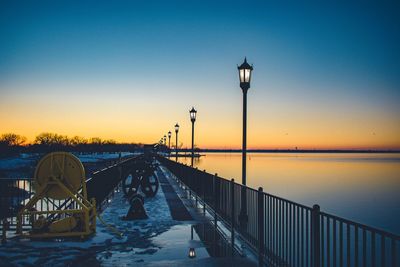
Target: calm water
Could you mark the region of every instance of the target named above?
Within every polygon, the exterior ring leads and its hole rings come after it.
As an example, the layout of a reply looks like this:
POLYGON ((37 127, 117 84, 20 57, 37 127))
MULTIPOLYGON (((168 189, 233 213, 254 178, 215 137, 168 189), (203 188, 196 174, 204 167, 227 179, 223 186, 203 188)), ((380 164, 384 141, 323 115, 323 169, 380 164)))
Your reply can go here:
MULTIPOLYGON (((247 159, 247 184, 254 188, 263 187, 264 191, 307 205, 319 204, 324 211, 389 231, 400 234, 400 154, 349 154, 299 153, 295 154, 281 153, 249 153, 247 159)), ((212 173, 217 173, 219 176, 241 182, 241 154, 237 153, 217 154, 210 153, 196 161, 194 166, 212 173)), ((190 164, 190 159, 181 158, 180 161, 190 164)))

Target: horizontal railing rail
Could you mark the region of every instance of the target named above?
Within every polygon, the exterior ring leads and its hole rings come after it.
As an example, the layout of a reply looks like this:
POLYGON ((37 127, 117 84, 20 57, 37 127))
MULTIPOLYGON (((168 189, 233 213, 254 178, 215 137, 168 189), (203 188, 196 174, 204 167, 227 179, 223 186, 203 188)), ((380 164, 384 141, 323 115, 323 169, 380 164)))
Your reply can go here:
MULTIPOLYGON (((142 161, 143 155, 133 156, 115 163, 99 171, 94 172, 90 177, 86 179, 86 187, 89 200, 94 197, 96 200, 97 209, 101 210, 107 200, 119 183, 133 171, 137 163, 142 161)), ((9 224, 9 229, 11 230, 15 229, 17 223, 16 214, 21 207, 33 196, 35 192, 33 184, 35 179, 31 178, 0 178, 0 211, 1 218, 6 218, 9 224)), ((75 204, 71 199, 55 200, 46 198, 37 202, 33 208, 37 210, 47 210, 47 211, 64 209, 65 207, 75 208, 71 206, 75 204)), ((22 226, 27 228, 30 224, 24 221, 22 226)), ((0 230, 4 227, 0 222, 0 230)))
MULTIPOLYGON (((319 205, 309 207, 265 192, 260 188, 256 190, 223 178, 171 160, 158 155, 157 160, 162 164, 219 216, 232 230, 232 236, 238 233, 259 256, 260 264, 267 264, 273 266, 311 266, 315 267, 324 266, 366 266, 370 267, 381 266, 388 266, 395 267, 399 266, 399 255, 400 237, 395 234, 320 211, 319 205), (243 224, 240 219, 241 204, 246 202, 247 223, 243 224), (243 203, 242 198, 246 198, 243 203)), ((235 239, 232 238, 232 246, 235 239)))

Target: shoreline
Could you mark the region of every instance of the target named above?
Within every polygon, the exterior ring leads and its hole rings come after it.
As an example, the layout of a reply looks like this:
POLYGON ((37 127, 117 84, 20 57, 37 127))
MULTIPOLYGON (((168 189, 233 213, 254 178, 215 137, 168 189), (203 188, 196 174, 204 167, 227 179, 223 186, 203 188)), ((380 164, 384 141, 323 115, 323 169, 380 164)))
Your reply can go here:
MULTIPOLYGON (((296 150, 264 149, 249 149, 245 151, 248 153, 372 153, 380 153, 395 154, 400 153, 400 150, 316 150, 308 150, 310 149, 304 150, 299 150, 301 149, 296 150)), ((199 149, 195 151, 198 153, 242 153, 242 149, 199 149)), ((190 150, 180 150, 177 152, 190 152, 190 150)))

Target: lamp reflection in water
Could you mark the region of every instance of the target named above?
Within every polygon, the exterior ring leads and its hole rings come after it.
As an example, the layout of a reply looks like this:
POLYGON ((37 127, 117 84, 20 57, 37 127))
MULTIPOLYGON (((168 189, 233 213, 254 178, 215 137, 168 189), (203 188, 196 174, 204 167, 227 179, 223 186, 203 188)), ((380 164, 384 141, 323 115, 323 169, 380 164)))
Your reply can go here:
MULTIPOLYGON (((194 258, 196 257, 196 253, 194 248, 192 247, 189 248, 189 253, 188 257, 190 258, 194 258)), ((193 233, 194 227, 195 226, 191 225, 191 241, 193 241, 193 233)))
POLYGON ((195 258, 196 256, 195 249, 191 247, 190 249, 189 247, 189 253, 188 257, 191 258, 195 258))

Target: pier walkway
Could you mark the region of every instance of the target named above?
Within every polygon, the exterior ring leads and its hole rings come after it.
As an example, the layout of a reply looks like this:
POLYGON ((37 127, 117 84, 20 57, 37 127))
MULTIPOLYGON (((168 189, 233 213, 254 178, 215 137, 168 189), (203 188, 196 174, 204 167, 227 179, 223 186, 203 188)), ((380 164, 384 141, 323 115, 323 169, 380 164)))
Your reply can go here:
MULTIPOLYGON (((57 266, 71 265, 82 266, 254 266, 363 266, 383 266, 399 267, 400 245, 400 236, 324 212, 318 205, 310 207, 264 192, 262 188, 254 189, 180 163, 158 155, 151 155, 151 161, 160 163, 155 172, 160 184, 158 192, 154 197, 145 198, 144 207, 148 215, 148 219, 129 221, 120 220, 122 216, 126 215, 130 205, 121 189, 121 182, 126 181, 132 171, 140 171, 141 156, 133 157, 119 162, 92 174, 86 181, 89 197, 96 199, 98 209, 105 224, 98 222, 96 234, 84 240, 64 239, 34 241, 13 237, 15 230, 7 232, 8 242, 0 246, 0 266, 36 266, 40 265, 57 266), (189 258, 189 250, 195 251, 196 257, 189 258), (239 216, 243 208, 245 216, 239 216)), ((14 182, 23 191, 29 187, 28 194, 32 193, 29 179, 14 182)), ((22 199, 28 198, 23 194, 22 199)), ((63 207, 58 204, 56 208, 63 207)))
POLYGON ((154 198, 146 198, 144 206, 148 215, 148 219, 131 221, 124 221, 120 219, 128 212, 129 204, 118 186, 103 208, 101 216, 106 223, 112 226, 113 230, 99 222, 96 234, 89 238, 81 241, 67 239, 32 241, 25 239, 13 238, 13 232, 8 232, 8 240, 6 244, 0 245, 0 266, 42 266, 63 266, 67 265, 80 266, 215 266, 257 266, 256 262, 249 258, 240 256, 232 258, 226 254, 230 251, 227 245, 222 244, 223 239, 219 238, 217 243, 207 240, 207 236, 213 236, 213 230, 208 217, 201 213, 200 209, 196 208, 185 192, 172 177, 167 169, 160 167, 155 171, 160 183, 159 191, 154 198), (189 248, 195 248, 196 257, 192 259, 188 257, 189 248), (122 238, 115 234, 116 231, 123 233, 122 238))

